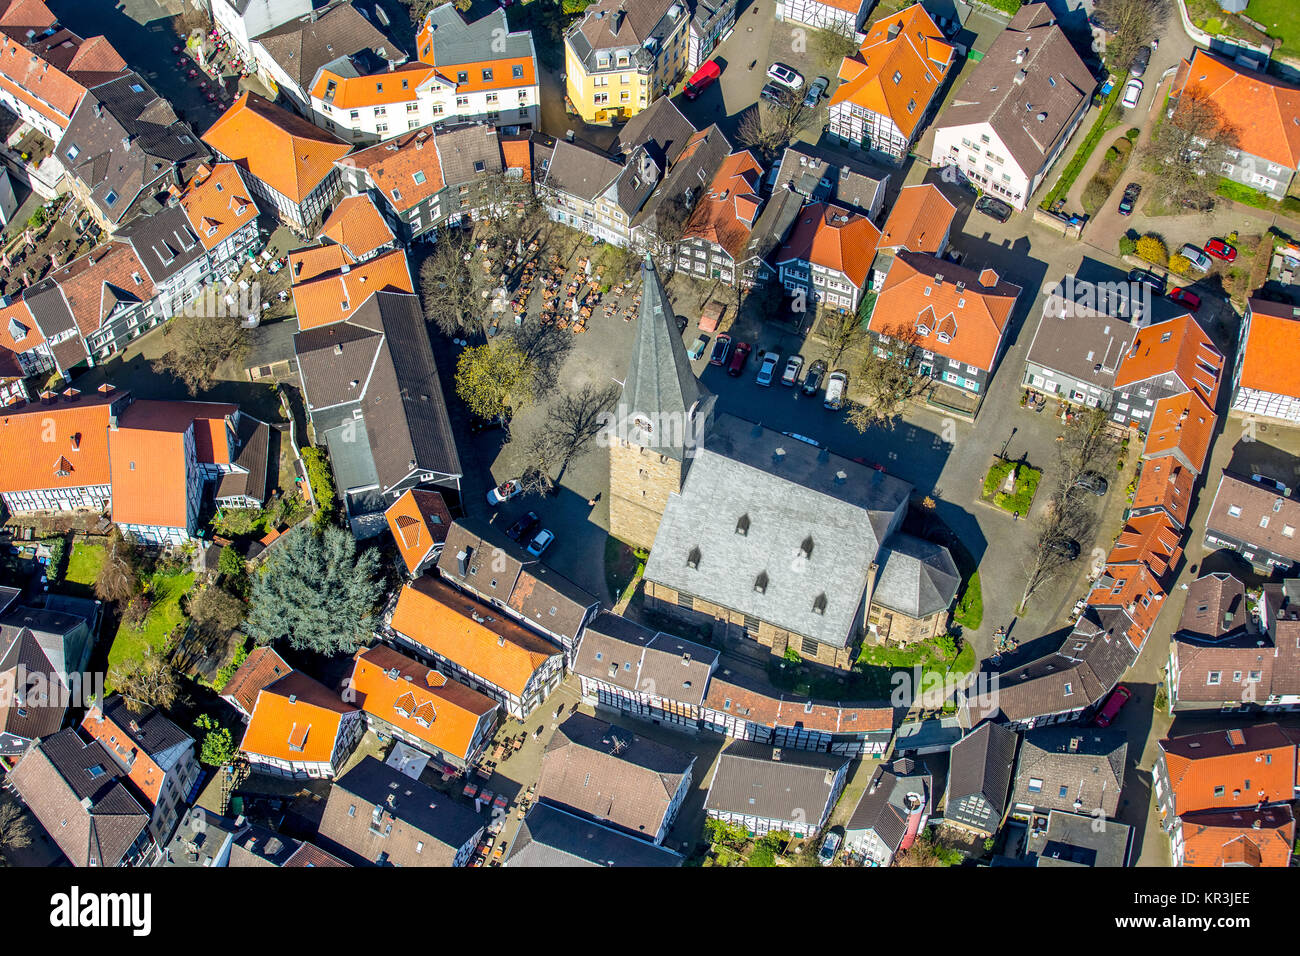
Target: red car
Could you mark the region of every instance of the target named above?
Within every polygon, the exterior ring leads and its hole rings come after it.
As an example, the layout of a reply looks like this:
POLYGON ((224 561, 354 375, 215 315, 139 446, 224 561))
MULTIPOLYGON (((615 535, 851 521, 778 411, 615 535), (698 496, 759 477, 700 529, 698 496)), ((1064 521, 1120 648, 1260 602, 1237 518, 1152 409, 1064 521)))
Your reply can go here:
POLYGON ((1208 241, 1204 247, 1204 251, 1209 255, 1220 260, 1231 263, 1237 258, 1237 250, 1233 246, 1218 238, 1215 238, 1208 241))
POLYGON ((1117 686, 1097 715, 1094 722, 1097 727, 1104 728, 1110 726, 1113 721, 1123 707, 1132 697, 1131 691, 1123 684, 1117 686))
POLYGON ((1185 306, 1195 312, 1201 306, 1201 300, 1199 296, 1180 287, 1175 287, 1168 294, 1168 298, 1185 306))
POLYGON ((752 348, 750 344, 746 342, 739 342, 735 344, 733 353, 727 370, 729 375, 736 377, 741 375, 752 348))

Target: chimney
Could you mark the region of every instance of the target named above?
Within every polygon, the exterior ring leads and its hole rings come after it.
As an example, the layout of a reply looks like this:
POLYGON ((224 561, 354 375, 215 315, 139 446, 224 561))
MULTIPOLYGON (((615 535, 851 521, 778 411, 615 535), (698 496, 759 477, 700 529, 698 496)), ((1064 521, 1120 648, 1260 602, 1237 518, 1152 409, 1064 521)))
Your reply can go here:
POLYGON ((469 549, 461 549, 456 556, 458 574, 462 577, 466 576, 468 572, 469 549))

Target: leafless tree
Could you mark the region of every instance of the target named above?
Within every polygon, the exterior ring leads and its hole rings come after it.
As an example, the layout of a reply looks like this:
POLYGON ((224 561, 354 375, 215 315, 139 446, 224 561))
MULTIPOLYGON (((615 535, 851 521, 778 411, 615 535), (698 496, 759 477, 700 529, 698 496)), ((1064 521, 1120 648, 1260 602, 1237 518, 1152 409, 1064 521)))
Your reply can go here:
POLYGON ((1073 540, 1067 533, 1060 516, 1054 510, 1040 522, 1038 531, 1024 555, 1024 566, 1026 581, 1019 607, 1021 614, 1030 600, 1043 588, 1058 577, 1071 564, 1068 541, 1073 540))
POLYGON ((1170 0, 1097 0, 1094 9, 1099 20, 1107 24, 1112 33, 1107 39, 1104 52, 1112 70, 1127 70, 1138 49, 1156 39, 1159 31, 1172 9, 1170 0))
POLYGON ((425 318, 446 335, 455 336, 482 329, 488 310, 488 303, 484 293, 489 291, 492 283, 474 254, 474 244, 465 230, 448 229, 443 231, 419 268, 419 281, 425 318))
POLYGON ((930 380, 919 372, 919 336, 913 326, 901 322, 885 327, 871 343, 857 370, 857 385, 860 392, 866 394, 866 401, 853 406, 847 416, 848 421, 862 433, 872 426, 884 426, 895 420, 904 405, 922 391, 930 380))
POLYGON ((618 387, 612 383, 603 387, 588 384, 577 390, 566 393, 553 402, 548 410, 545 428, 555 445, 555 452, 559 459, 559 471, 555 479, 557 483, 562 480, 564 473, 571 462, 580 455, 599 433, 604 423, 604 413, 613 408, 620 394, 618 387))
POLYGON ((781 87, 775 101, 764 101, 751 107, 742 114, 738 124, 736 136, 740 144, 755 151, 764 162, 772 162, 786 146, 811 125, 819 114, 821 107, 805 105, 805 92, 781 87))
POLYGON ((153 707, 165 710, 170 709, 181 695, 180 678, 168 654, 159 647, 149 646, 140 657, 129 658, 113 667, 109 675, 114 688, 121 693, 129 709, 138 713, 153 707))
POLYGON ((180 315, 172 319, 167 340, 173 348, 152 362, 153 371, 171 375, 183 384, 192 397, 211 388, 222 363, 233 361, 237 366, 245 360, 249 349, 249 335, 236 318, 180 315))
POLYGON ((96 597, 105 602, 115 602, 125 606, 141 589, 139 570, 139 556, 133 540, 115 525, 109 531, 104 546, 104 560, 93 584, 96 597))
POLYGON ((527 317, 522 325, 514 327, 510 333, 510 338, 530 367, 533 375, 533 395, 543 395, 555 387, 561 366, 573 347, 575 337, 569 332, 527 317))
POLYGON ((837 72, 842 60, 857 53, 859 46, 852 27, 843 21, 838 21, 827 28, 814 31, 812 43, 822 65, 829 71, 837 72))
POLYGON ((11 851, 28 847, 31 842, 31 828, 21 806, 11 796, 0 794, 0 865, 8 866, 14 863, 10 857, 11 851))
POLYGON ((1239 144, 1240 132, 1226 117, 1218 105, 1201 88, 1186 86, 1178 97, 1172 116, 1165 117, 1145 150, 1146 167, 1155 175, 1154 191, 1158 199, 1169 205, 1209 210, 1215 202, 1215 189, 1228 151, 1239 144))

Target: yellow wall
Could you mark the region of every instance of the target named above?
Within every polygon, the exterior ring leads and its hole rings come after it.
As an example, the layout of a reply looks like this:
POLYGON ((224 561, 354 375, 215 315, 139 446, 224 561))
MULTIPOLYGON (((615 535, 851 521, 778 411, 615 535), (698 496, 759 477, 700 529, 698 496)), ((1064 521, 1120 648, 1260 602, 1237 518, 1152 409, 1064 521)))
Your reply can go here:
POLYGON ((635 69, 601 71, 599 76, 608 79, 608 85, 595 86, 593 75, 588 74, 566 40, 565 51, 566 95, 584 121, 590 123, 604 123, 633 116, 655 100, 663 83, 674 84, 685 67, 688 45, 686 38, 690 18, 683 16, 681 24, 665 48, 660 50, 659 61, 650 75, 639 74, 635 69), (596 105, 595 96, 601 93, 608 94, 608 103, 596 105), (628 99, 623 101, 620 94, 628 90, 628 99), (640 102, 643 89, 646 95, 645 103, 640 102), (629 80, 625 85, 621 80, 623 76, 629 80))

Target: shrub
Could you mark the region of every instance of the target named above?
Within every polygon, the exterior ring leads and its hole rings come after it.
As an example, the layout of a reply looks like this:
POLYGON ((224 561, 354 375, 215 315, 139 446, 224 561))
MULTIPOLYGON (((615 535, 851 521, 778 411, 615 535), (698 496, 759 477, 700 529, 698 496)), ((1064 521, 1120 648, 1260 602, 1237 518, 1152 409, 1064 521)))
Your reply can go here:
POLYGON ((150 597, 147 592, 142 592, 131 599, 124 610, 122 622, 125 626, 131 629, 137 629, 144 623, 152 604, 150 597))
POLYGON ((1182 275, 1186 275, 1191 267, 1190 259, 1180 254, 1175 254, 1170 256, 1168 263, 1168 267, 1171 271, 1182 275))
POLYGON ((1119 238, 1119 252, 1121 256, 1133 255, 1136 251, 1136 241, 1131 237, 1126 235, 1119 238))
POLYGON ((335 511, 335 486, 328 460, 319 448, 310 447, 302 450, 302 456, 307 468, 308 478, 313 496, 316 500, 317 510, 314 520, 318 527, 331 522, 335 511))
POLYGON ((1133 143, 1140 136, 1140 129, 1135 127, 1129 129, 1125 134, 1126 139, 1133 143))
POLYGON ((1165 242, 1160 237, 1153 234, 1148 234, 1138 239, 1136 243, 1136 254, 1141 258, 1154 264, 1165 264, 1170 257, 1165 242))
POLYGON ((247 647, 241 645, 236 651, 230 662, 219 669, 212 683, 212 689, 219 694, 246 659, 248 655, 247 647))

